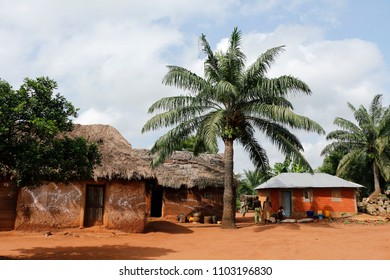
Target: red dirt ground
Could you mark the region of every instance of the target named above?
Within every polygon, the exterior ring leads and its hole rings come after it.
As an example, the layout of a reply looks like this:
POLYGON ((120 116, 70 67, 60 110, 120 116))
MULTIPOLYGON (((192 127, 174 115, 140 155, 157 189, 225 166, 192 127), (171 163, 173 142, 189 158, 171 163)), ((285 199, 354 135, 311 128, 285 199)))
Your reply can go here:
POLYGON ((117 231, 106 230, 96 227, 81 229, 70 229, 65 231, 55 232, 48 236, 43 232, 37 233, 14 231, 0 232, 0 259, 32 259, 43 260, 52 259, 59 260, 78 259, 127 260, 192 260, 254 260, 258 259, 279 260, 293 259, 298 260, 337 260, 341 259, 354 260, 364 259, 377 260, 390 260, 390 223, 364 214, 358 215, 355 220, 340 220, 336 221, 320 220, 310 223, 277 224, 267 225, 254 225, 253 213, 248 213, 246 218, 237 217, 237 229, 226 230, 215 224, 178 223, 159 219, 150 220, 148 233, 142 234, 129 234, 117 231))

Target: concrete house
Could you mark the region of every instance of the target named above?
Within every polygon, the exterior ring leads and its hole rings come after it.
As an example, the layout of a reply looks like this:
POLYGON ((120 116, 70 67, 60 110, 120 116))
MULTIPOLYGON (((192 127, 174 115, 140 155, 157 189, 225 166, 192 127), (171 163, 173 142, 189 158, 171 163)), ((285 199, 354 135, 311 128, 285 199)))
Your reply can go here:
POLYGON ((357 214, 357 192, 359 188, 363 188, 364 186, 351 182, 345 180, 338 177, 323 173, 281 173, 255 188, 258 192, 261 201, 263 202, 268 195, 272 203, 272 212, 277 212, 279 206, 283 206, 288 217, 300 218, 307 216, 307 211, 311 211, 315 213, 322 213, 322 215, 338 217, 344 214, 357 214))

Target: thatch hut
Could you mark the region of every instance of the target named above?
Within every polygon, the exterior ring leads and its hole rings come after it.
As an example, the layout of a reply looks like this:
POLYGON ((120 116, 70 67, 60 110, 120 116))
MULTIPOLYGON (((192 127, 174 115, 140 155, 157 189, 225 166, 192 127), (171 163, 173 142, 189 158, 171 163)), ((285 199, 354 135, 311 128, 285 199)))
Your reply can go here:
POLYGON ((94 178, 87 181, 74 181, 67 184, 50 182, 44 184, 40 187, 32 189, 24 188, 20 191, 17 204, 17 216, 14 229, 46 229, 100 225, 110 229, 117 229, 129 232, 143 232, 147 223, 146 219, 148 210, 146 203, 147 187, 154 180, 148 163, 137 156, 131 146, 121 134, 114 128, 108 125, 75 125, 74 130, 69 134, 74 137, 81 136, 90 141, 98 143, 100 152, 102 156, 102 164, 94 169, 94 178))
MULTIPOLYGON (((221 217, 223 208, 224 167, 223 155, 217 154, 201 154, 195 157, 192 152, 184 151, 176 151, 160 166, 153 171, 157 180, 156 184, 152 185, 149 191, 150 199, 150 210, 148 214, 153 217, 162 217, 170 219, 175 219, 182 213, 187 216, 191 216, 194 212, 200 212, 204 216, 214 216, 221 217)), ((135 150, 140 157, 149 162, 153 159, 148 150, 135 150)))

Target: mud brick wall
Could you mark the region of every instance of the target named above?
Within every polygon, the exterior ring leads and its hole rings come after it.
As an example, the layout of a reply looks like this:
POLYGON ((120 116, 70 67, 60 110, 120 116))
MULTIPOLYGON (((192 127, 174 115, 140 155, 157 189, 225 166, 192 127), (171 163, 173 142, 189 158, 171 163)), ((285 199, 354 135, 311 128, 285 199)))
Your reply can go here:
POLYGON ((81 202, 83 198, 82 186, 75 184, 49 183, 37 188, 30 189, 28 188, 22 188, 18 196, 17 209, 17 215, 15 223, 15 229, 20 230, 36 230, 53 229, 79 227, 80 221, 81 202))
POLYGON ((147 223, 146 192, 145 182, 141 181, 139 182, 114 182, 110 183, 107 189, 104 219, 105 220, 104 224, 107 228, 120 230, 122 231, 134 233, 143 233, 147 223))
POLYGON ((179 214, 183 213, 187 216, 195 212, 201 212, 203 216, 212 216, 216 215, 219 219, 222 217, 223 205, 223 188, 207 188, 199 190, 198 188, 192 188, 188 189, 183 187, 179 189, 169 188, 164 188, 163 207, 162 214, 164 218, 171 219, 176 219, 179 214))
POLYGON ((0 231, 5 231, 14 229, 15 220, 16 216, 17 192, 15 187, 9 182, 4 180, 0 180, 0 231))

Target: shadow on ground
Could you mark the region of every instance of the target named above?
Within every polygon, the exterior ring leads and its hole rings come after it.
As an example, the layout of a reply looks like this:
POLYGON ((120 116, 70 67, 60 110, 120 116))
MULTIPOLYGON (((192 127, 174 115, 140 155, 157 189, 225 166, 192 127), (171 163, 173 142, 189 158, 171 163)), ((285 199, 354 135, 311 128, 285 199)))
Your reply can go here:
POLYGON ((164 220, 153 220, 149 222, 145 233, 155 232, 159 232, 175 234, 189 234, 194 232, 187 227, 177 224, 176 223, 164 220))
MULTIPOLYGON (((106 245, 98 247, 96 246, 74 247, 69 246, 65 247, 60 246, 52 248, 38 247, 27 249, 18 249, 19 255, 17 259, 32 260, 149 260, 175 252, 174 250, 150 247, 139 247, 124 245, 106 245)), ((7 259, 12 259, 2 255, 0 258, 7 259)))

